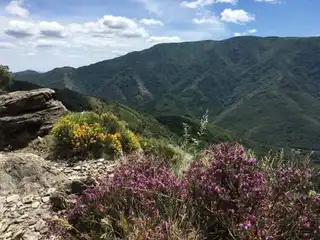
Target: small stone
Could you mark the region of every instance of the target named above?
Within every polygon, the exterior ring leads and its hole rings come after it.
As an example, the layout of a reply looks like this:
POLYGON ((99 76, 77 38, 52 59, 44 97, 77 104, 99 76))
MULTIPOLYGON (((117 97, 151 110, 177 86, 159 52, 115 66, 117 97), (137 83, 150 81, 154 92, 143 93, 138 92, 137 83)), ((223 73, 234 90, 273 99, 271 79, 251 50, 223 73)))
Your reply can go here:
POLYGON ((49 195, 50 195, 55 192, 56 192, 56 188, 50 188, 48 189, 46 194, 49 195))
POLYGON ((23 219, 27 218, 29 215, 30 214, 26 213, 22 215, 21 214, 20 218, 23 219))
POLYGON ((15 205, 11 207, 10 210, 11 212, 16 211, 17 207, 16 205, 15 205))
POLYGON ((40 231, 46 227, 46 222, 42 220, 39 220, 36 224, 34 228, 35 228, 36 231, 40 231))
POLYGON ((22 199, 22 201, 24 204, 28 204, 32 203, 34 196, 33 195, 29 195, 25 197, 22 199))
POLYGON ((6 198, 6 202, 8 203, 13 202, 17 202, 19 200, 20 196, 17 194, 13 195, 12 195, 6 198))
POLYGON ((32 208, 38 208, 40 206, 40 202, 36 201, 32 203, 32 208))
POLYGON ((10 238, 12 236, 12 232, 10 231, 8 232, 7 232, 2 236, 5 238, 10 238))
POLYGON ((17 211, 13 211, 12 213, 11 211, 11 218, 15 219, 19 217, 20 217, 20 215, 17 211))
POLYGON ((5 232, 8 228, 10 226, 9 222, 4 222, 3 220, 0 224, 0 233, 5 232))
POLYGON ((73 168, 73 170, 78 171, 82 170, 81 169, 81 166, 77 166, 73 168))
POLYGON ((64 173, 68 173, 66 174, 71 173, 74 171, 71 169, 66 169, 65 168, 64 173))
POLYGON ((35 225, 38 221, 38 219, 34 217, 32 218, 31 218, 27 221, 29 226, 35 225))
POLYGON ((40 196, 37 196, 33 199, 37 201, 41 200, 41 197, 40 196))
POLYGON ((46 197, 42 197, 42 202, 45 203, 46 203, 50 201, 50 196, 44 196, 46 197))
POLYGON ((24 240, 36 240, 40 238, 40 233, 34 232, 27 232, 29 233, 25 233, 23 237, 24 237, 24 240))

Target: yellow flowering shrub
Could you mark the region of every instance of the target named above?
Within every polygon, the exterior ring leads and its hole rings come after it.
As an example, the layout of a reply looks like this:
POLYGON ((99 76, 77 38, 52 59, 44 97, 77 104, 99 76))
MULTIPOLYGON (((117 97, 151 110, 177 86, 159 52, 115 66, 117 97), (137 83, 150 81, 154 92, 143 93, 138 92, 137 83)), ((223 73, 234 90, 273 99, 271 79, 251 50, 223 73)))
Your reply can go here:
POLYGON ((96 157, 99 157, 104 154, 115 155, 120 155, 124 152, 126 153, 140 149, 140 145, 139 140, 134 133, 127 129, 126 123, 119 120, 116 116, 111 113, 98 114, 91 112, 85 112, 81 113, 75 113, 69 114, 61 118, 53 127, 52 134, 54 137, 57 153, 64 153, 66 152, 78 155, 92 155, 96 157))
POLYGON ((131 152, 136 151, 140 149, 141 149, 140 143, 138 137, 131 131, 127 129, 122 133, 121 138, 121 142, 124 148, 125 152, 131 152))

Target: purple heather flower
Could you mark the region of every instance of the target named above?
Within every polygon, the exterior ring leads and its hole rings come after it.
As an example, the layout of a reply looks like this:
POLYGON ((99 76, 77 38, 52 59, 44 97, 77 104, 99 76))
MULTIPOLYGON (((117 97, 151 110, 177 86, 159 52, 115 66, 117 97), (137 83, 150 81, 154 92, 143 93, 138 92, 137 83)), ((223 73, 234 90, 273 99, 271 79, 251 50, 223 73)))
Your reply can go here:
POLYGON ((257 160, 255 159, 257 158, 251 158, 247 161, 250 162, 248 163, 255 164, 257 160))

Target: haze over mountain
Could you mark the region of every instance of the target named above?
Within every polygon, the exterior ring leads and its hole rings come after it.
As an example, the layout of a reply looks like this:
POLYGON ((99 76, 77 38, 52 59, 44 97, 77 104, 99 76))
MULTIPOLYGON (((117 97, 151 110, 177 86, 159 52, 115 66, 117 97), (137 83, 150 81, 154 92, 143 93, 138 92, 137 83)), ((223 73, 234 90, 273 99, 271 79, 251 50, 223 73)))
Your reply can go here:
POLYGON ((253 37, 245 36, 218 41, 206 41, 179 43, 160 44, 143 51, 133 52, 121 57, 78 68, 57 68, 45 73, 16 73, 15 78, 48 87, 59 88, 67 88, 78 92, 108 100, 115 100, 128 105, 155 114, 175 114, 199 117, 209 108, 210 120, 220 126, 236 132, 250 139, 280 147, 288 146, 297 148, 320 149, 320 38, 316 37, 306 38, 253 37))

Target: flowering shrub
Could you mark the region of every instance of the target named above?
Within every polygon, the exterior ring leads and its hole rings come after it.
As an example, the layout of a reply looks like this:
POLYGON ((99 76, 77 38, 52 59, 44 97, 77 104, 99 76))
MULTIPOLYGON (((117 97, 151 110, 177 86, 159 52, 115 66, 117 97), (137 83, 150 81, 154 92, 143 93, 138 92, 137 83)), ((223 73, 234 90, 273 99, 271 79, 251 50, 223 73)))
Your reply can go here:
POLYGON ((64 228, 63 236, 71 235, 86 239, 206 239, 236 239, 253 240, 320 239, 320 196, 312 181, 319 174, 312 171, 304 164, 280 164, 272 168, 258 163, 256 159, 248 154, 243 147, 238 144, 231 145, 226 143, 207 147, 202 154, 201 160, 193 162, 182 178, 175 176, 166 161, 158 161, 149 156, 135 155, 115 172, 113 177, 107 177, 101 180, 99 186, 89 190, 78 198, 75 207, 67 210, 66 215, 62 216, 64 228))
POLYGON ((119 168, 114 174, 113 178, 104 180, 99 187, 88 190, 78 199, 75 208, 70 210, 65 217, 74 229, 81 229, 81 233, 89 235, 91 239, 99 239, 104 234, 112 232, 113 236, 124 237, 128 235, 136 234, 141 231, 141 226, 148 225, 151 230, 157 230, 154 232, 150 231, 143 239, 154 239, 153 236, 160 236, 165 222, 176 215, 179 207, 183 205, 179 201, 185 193, 182 187, 182 181, 177 178, 163 162, 147 161, 144 160, 140 161, 136 161, 133 165, 130 161, 119 168))
POLYGON ((206 223, 202 225, 203 230, 209 234, 219 235, 222 239, 230 238, 230 233, 235 236, 243 229, 247 229, 252 228, 256 220, 256 217, 266 202, 265 196, 269 191, 268 183, 264 173, 257 167, 256 159, 246 157, 246 153, 243 147, 237 144, 231 146, 227 143, 216 146, 210 146, 204 152, 202 161, 198 161, 193 163, 185 175, 185 179, 189 192, 190 197, 193 201, 193 207, 197 212, 195 221, 206 223))
POLYGON ((127 129, 125 123, 120 121, 111 113, 98 114, 90 112, 84 112, 82 113, 75 113, 64 116, 56 123, 52 131, 55 141, 55 146, 58 153, 71 152, 80 155, 86 155, 91 154, 98 157, 105 153, 113 155, 118 155, 123 153, 121 152, 130 152, 140 149, 140 145, 138 140, 134 133, 127 129))

